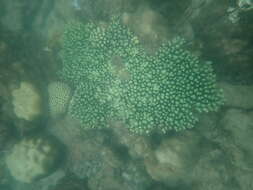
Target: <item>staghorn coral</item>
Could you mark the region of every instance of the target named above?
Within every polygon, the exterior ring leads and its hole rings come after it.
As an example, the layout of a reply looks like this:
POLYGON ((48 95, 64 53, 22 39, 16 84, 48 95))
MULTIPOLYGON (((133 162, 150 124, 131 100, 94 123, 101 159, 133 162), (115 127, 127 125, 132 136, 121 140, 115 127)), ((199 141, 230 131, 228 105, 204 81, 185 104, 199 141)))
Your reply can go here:
POLYGON ((164 132, 171 130, 177 131, 193 127, 198 119, 198 113, 218 110, 219 106, 223 104, 223 99, 222 92, 216 86, 215 76, 210 63, 202 62, 188 51, 182 49, 185 42, 182 38, 176 38, 170 42, 164 43, 154 55, 150 55, 146 53, 140 44, 138 39, 128 28, 121 24, 120 19, 114 18, 108 26, 104 27, 91 23, 84 25, 80 23, 71 23, 68 27, 63 37, 63 49, 61 55, 63 63, 63 69, 58 73, 62 80, 70 82, 75 89, 74 94, 70 103, 69 113, 72 117, 80 120, 84 127, 89 128, 107 127, 113 120, 121 120, 130 131, 139 134, 149 134, 153 131, 164 132))

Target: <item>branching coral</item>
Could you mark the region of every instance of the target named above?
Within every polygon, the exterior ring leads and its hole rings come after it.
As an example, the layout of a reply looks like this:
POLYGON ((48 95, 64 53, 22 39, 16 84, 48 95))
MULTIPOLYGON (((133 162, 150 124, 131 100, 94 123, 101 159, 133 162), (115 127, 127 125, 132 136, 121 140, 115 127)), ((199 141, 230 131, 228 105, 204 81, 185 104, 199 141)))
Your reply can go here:
POLYGON ((72 100, 70 103, 69 112, 71 116, 80 120, 83 125, 88 128, 95 128, 108 126, 112 120, 120 120, 133 132, 139 134, 148 134, 153 131, 157 131, 166 132, 170 130, 175 130, 177 131, 193 127, 197 120, 197 114, 201 112, 215 111, 223 102, 222 92, 216 88, 214 75, 211 64, 199 61, 197 57, 193 56, 190 52, 183 49, 184 40, 180 38, 175 39, 162 45, 155 55, 150 55, 146 53, 139 43, 138 38, 126 27, 121 24, 119 19, 114 18, 108 26, 104 27, 89 24, 73 23, 68 26, 63 38, 63 50, 61 54, 63 62, 63 67, 59 74, 62 79, 71 83, 75 90, 72 100))

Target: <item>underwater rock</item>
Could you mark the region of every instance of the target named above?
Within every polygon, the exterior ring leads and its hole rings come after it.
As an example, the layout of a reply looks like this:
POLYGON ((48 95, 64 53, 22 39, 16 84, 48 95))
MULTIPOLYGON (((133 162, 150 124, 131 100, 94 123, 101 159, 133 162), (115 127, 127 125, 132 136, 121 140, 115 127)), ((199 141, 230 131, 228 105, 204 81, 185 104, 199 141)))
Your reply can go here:
POLYGON ((85 131, 85 133, 81 132, 79 123, 67 116, 66 117, 56 121, 51 124, 49 128, 50 132, 56 136, 66 147, 67 151, 67 155, 66 162, 64 166, 66 169, 80 178, 86 178, 99 172, 103 164, 101 154, 102 150, 104 146, 103 142, 105 137, 105 135, 98 131, 85 131))
POLYGON ((85 180, 79 178, 73 174, 68 174, 63 177, 63 178, 59 180, 55 187, 54 187, 49 190, 88 190, 87 185, 85 180))
POLYGON ((115 158, 111 152, 107 149, 105 153, 105 157, 107 157, 102 168, 96 175, 91 176, 88 180, 88 185, 91 190, 95 190, 99 189, 108 190, 116 189, 127 190, 146 190, 149 186, 151 182, 150 178, 146 172, 142 162, 137 162, 138 164, 132 161, 123 162, 119 165, 116 163, 115 165, 115 158))
POLYGON ((30 16, 34 18, 30 21, 31 27, 48 42, 48 46, 49 50, 57 44, 60 36, 65 27, 66 22, 68 22, 71 20, 75 19, 75 11, 76 11, 72 5, 72 0, 67 1, 65 0, 59 0, 56 2, 49 0, 43 0, 45 1, 34 2, 34 4, 38 4, 39 5, 33 7, 38 9, 37 10, 35 8, 30 16))
POLYGON ((71 97, 71 91, 70 87, 66 84, 62 82, 51 82, 48 86, 49 107, 50 114, 53 116, 56 116, 64 113, 67 111, 68 103, 71 97))
POLYGON ((16 32, 21 30, 24 28, 23 21, 23 12, 22 14, 24 2, 20 1, 12 0, 8 0, 10 1, 3 1, 3 6, 1 3, 1 17, 0 22, 2 26, 3 24, 3 28, 5 28, 11 31, 16 32))
POLYGON ((198 142, 198 136, 190 132, 188 132, 181 136, 167 138, 162 141, 159 147, 155 150, 151 156, 145 158, 144 161, 147 171, 153 180, 159 181, 164 183, 169 186, 174 187, 179 184, 185 184, 189 183, 189 178, 191 171, 195 164, 199 156, 197 149, 196 151, 196 146, 198 142))
POLYGON ((99 176, 97 174, 96 178, 91 178, 93 179, 89 180, 89 186, 90 190, 95 190, 99 189, 108 190, 117 189, 126 190, 128 189, 124 186, 122 186, 121 181, 119 176, 116 176, 116 174, 112 174, 109 170, 110 173, 106 174, 108 175, 103 175, 106 173, 102 173, 104 174, 99 176))
POLYGON ((13 188, 13 189, 18 190, 28 189, 35 190, 50 190, 58 185, 60 181, 64 178, 66 179, 65 176, 66 176, 66 172, 60 168, 58 170, 48 176, 44 178, 39 180, 32 183, 16 183, 13 188), (19 188, 22 184, 23 188, 19 188))
POLYGON ((12 98, 11 93, 9 89, 7 81, 13 80, 11 79, 13 75, 9 73, 7 69, 2 69, 1 67, 0 72, 1 79, 0 86, 0 109, 1 115, 0 117, 1 121, 5 122, 9 123, 8 122, 12 120, 12 117, 11 119, 9 118, 13 116, 13 109, 11 104, 12 98), (9 78, 7 76, 5 77, 2 73, 6 72, 5 76, 6 75, 10 75, 9 78))
POLYGON ((218 124, 216 135, 211 139, 216 145, 210 147, 216 148, 208 152, 203 156, 197 164, 192 173, 192 178, 195 185, 194 189, 199 190, 205 189, 208 190, 225 190, 223 189, 238 190, 238 189, 247 190, 252 189, 253 185, 252 181, 253 175, 252 176, 253 168, 253 153, 252 140, 253 134, 252 130, 253 116, 253 111, 244 111, 240 109, 228 109, 224 114, 218 124))
POLYGON ((224 128, 226 130, 230 132, 233 139, 236 144, 244 147, 244 149, 252 150, 250 151, 253 153, 252 141, 253 135, 252 127, 253 125, 253 114, 252 110, 251 112, 242 111, 238 109, 229 109, 225 114, 222 120, 222 125, 224 128))
POLYGON ((165 20, 158 12, 156 12, 149 7, 147 6, 141 6, 133 13, 131 13, 125 12, 122 16, 123 23, 130 27, 140 38, 145 47, 149 50, 155 51, 156 48, 160 46, 160 44, 170 37, 170 31, 168 31, 165 20), (152 49, 149 48, 154 48, 152 49))
POLYGON ((7 146, 8 146, 8 142, 13 138, 11 138, 12 136, 10 135, 13 135, 11 129, 12 131, 12 126, 9 126, 11 125, 7 123, 0 120, 0 151, 5 151, 7 146))
POLYGON ((91 190, 103 189, 104 190, 118 189, 127 190, 125 186, 122 185, 122 181, 120 176, 116 175, 117 171, 122 163, 118 160, 117 159, 111 150, 107 148, 102 149, 104 150, 100 150, 102 154, 101 156, 100 154, 100 159, 102 164, 99 171, 95 173, 88 178, 88 185, 91 190))
POLYGON ((236 190, 241 189, 234 183, 230 183, 234 180, 229 167, 226 163, 227 161, 224 156, 224 152, 218 149, 214 149, 210 150, 206 150, 206 154, 202 155, 200 159, 196 165, 191 172, 191 176, 192 184, 194 190, 225 190, 227 189, 232 190, 236 190))
POLYGON ((123 124, 116 122, 112 124, 112 129, 118 140, 120 144, 128 148, 128 152, 133 159, 142 159, 146 157, 147 156, 149 156, 152 151, 151 149, 151 145, 149 137, 146 136, 142 136, 130 133, 128 129, 123 126, 123 124))
POLYGON ((1 57, 5 55, 8 49, 8 46, 6 42, 0 40, 0 53, 1 57))
MULTIPOLYGON (((122 184, 123 184, 129 188, 126 189, 137 190, 143 190, 152 189, 150 188, 151 186, 153 181, 152 180, 146 171, 143 161, 136 161, 138 162, 133 161, 129 161, 125 166, 124 169, 121 174, 122 178, 122 184)), ((157 186, 155 189, 157 190, 157 186)))
POLYGON ((223 89, 225 98, 225 106, 233 107, 238 108, 249 109, 253 108, 253 86, 251 85, 234 85, 226 83, 221 83, 220 82, 219 87, 223 89))
POLYGON ((249 170, 253 171, 253 150, 252 143, 253 133, 252 129, 253 123, 253 112, 247 112, 236 109, 229 109, 225 114, 221 122, 221 126, 226 130, 229 135, 227 135, 226 140, 222 144, 225 148, 228 154, 229 154, 233 165, 243 170, 249 170))
POLYGON ((253 180, 252 169, 251 171, 247 171, 238 169, 239 170, 234 171, 234 175, 236 179, 236 181, 235 179, 236 182, 239 186, 240 187, 235 190, 239 189, 242 190, 249 190, 253 189, 253 183, 252 178, 253 180))
POLYGON ((10 189, 9 185, 10 187, 10 181, 9 176, 7 171, 6 173, 6 168, 3 156, 1 154, 0 159, 0 189, 3 190, 8 190, 10 189))
POLYGON ((26 183, 30 183, 34 181, 42 178, 50 174, 55 168, 59 159, 60 150, 56 143, 53 142, 55 141, 45 137, 38 137, 28 137, 23 139, 19 142, 13 146, 13 147, 10 151, 6 156, 5 160, 8 168, 12 176, 18 181, 26 183))
POLYGON ((31 121, 37 118, 42 114, 42 98, 33 84, 29 82, 23 82, 25 81, 21 82, 20 87, 17 89, 12 90, 12 93, 13 99, 12 103, 14 107, 14 111, 17 117, 24 120, 31 121))
POLYGON ((134 169, 134 164, 130 167, 126 148, 122 150, 122 145, 116 144, 118 143, 111 135, 104 131, 98 130, 88 130, 84 132, 80 131, 80 126, 67 116, 66 118, 51 125, 49 130, 54 134, 66 145, 68 153, 66 161, 64 165, 65 170, 69 171, 79 178, 82 179, 87 178, 89 188, 93 190, 102 189, 120 189, 142 190, 146 183, 150 183, 150 180, 145 180, 147 175, 138 168, 140 163, 134 169))

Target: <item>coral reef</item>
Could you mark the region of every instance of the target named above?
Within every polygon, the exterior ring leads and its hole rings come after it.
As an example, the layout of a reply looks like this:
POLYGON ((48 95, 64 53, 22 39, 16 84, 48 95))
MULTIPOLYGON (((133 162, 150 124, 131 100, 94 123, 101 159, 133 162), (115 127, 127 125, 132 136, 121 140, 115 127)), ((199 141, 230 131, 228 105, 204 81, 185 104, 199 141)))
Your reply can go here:
POLYGON ((56 162, 58 161, 59 153, 59 147, 48 139, 44 137, 27 137, 22 140, 16 144, 14 146, 10 151, 10 153, 6 156, 5 160, 8 168, 12 176, 17 180, 25 183, 29 183, 41 178, 49 174, 55 166, 56 162))
POLYGON ((17 117, 24 120, 31 121, 35 119, 42 114, 42 98, 33 84, 29 82, 26 82, 22 81, 19 88, 12 91, 14 111, 17 117))
POLYGON ((49 109, 50 113, 52 116, 56 116, 61 114, 65 112, 67 109, 68 104, 71 97, 71 91, 70 87, 66 84, 61 82, 51 82, 48 86, 49 105, 49 109))
POLYGON ((75 89, 73 97, 70 103, 69 114, 80 121, 85 128, 100 128, 108 126, 112 120, 121 120, 130 131, 139 134, 150 134, 150 132, 156 131, 165 133, 170 130, 174 130, 178 131, 193 127, 199 118, 197 113, 213 111, 217 110, 219 106, 223 104, 223 97, 222 93, 216 86, 216 81, 211 64, 208 62, 203 62, 183 48, 185 42, 182 38, 177 38, 162 45, 154 55, 150 55, 146 53, 140 44, 138 39, 128 28, 121 24, 120 18, 113 18, 110 24, 106 26, 96 26, 93 22, 86 25, 79 23, 71 23, 67 28, 63 37, 63 49, 61 53, 61 57, 63 62, 63 67, 59 74, 61 79, 69 82, 75 89))

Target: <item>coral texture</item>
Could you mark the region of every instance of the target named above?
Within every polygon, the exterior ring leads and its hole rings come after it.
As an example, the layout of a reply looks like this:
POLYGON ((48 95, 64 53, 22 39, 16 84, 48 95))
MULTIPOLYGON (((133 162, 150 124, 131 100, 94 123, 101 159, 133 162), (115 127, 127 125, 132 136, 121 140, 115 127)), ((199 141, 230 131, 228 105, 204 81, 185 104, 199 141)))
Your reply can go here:
POLYGON ((70 87, 66 84, 62 82, 54 81, 56 82, 51 82, 48 86, 49 105, 49 110, 51 115, 54 116, 61 114, 65 112, 68 106, 69 101, 71 97, 71 91, 70 87))
POLYGON ((202 62, 188 51, 183 48, 185 41, 180 38, 176 38, 162 45, 154 55, 147 54, 140 44, 138 39, 128 28, 121 24, 120 19, 114 18, 108 26, 97 26, 92 23, 84 25, 80 23, 71 23, 67 28, 63 38, 63 49, 61 53, 61 57, 63 62, 63 67, 59 74, 62 80, 70 82, 75 89, 73 97, 70 103, 69 112, 72 117, 80 120, 84 127, 91 128, 98 128, 108 126, 114 120, 121 120, 130 131, 139 134, 149 134, 153 131, 163 132, 164 133, 171 129, 177 131, 193 127, 197 121, 198 113, 202 112, 215 111, 223 102, 222 92, 216 86, 216 81, 211 64, 208 62, 202 62))
POLYGON ((26 138, 22 140, 13 147, 10 152, 6 157, 5 161, 10 172, 15 179, 25 183, 29 183, 42 177, 49 174, 58 159, 59 154, 58 147, 53 144, 45 138, 37 137, 31 138, 26 138))
POLYGON ((32 83, 22 81, 18 89, 14 89, 12 92, 13 100, 12 102, 14 107, 14 111, 17 117, 23 119, 30 121, 34 120, 36 118, 42 114, 42 98, 35 87, 32 83))

